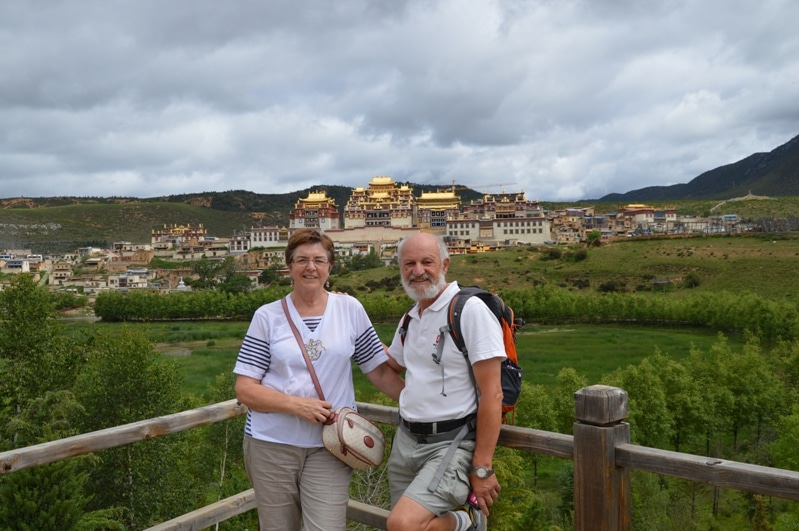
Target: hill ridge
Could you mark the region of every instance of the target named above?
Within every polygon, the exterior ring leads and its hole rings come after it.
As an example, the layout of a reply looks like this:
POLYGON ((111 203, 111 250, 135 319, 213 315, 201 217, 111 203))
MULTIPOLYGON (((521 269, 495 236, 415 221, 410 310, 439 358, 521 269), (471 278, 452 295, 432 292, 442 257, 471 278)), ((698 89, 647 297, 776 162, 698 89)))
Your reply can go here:
POLYGON ((799 134, 785 143, 768 152, 758 152, 732 163, 704 172, 689 182, 667 186, 651 186, 623 193, 614 193, 603 196, 597 201, 608 202, 631 202, 699 199, 712 199, 723 200, 748 194, 772 196, 799 196, 799 134))

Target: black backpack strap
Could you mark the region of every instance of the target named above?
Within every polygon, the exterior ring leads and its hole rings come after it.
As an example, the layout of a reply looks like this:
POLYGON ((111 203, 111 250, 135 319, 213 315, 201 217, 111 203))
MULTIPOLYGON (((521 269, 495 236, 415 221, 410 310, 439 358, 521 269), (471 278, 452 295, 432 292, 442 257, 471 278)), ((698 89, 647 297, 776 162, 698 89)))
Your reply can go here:
POLYGON ((457 349, 463 354, 468 357, 468 353, 465 344, 461 328, 461 316, 467 300, 472 296, 484 290, 477 287, 465 287, 460 290, 453 298, 450 302, 447 317, 447 323, 450 335, 457 349))
POLYGON ((409 324, 411 320, 410 312, 413 307, 412 305, 405 313, 402 319, 400 327, 399 332, 401 343, 404 347, 405 340, 407 333, 409 324))

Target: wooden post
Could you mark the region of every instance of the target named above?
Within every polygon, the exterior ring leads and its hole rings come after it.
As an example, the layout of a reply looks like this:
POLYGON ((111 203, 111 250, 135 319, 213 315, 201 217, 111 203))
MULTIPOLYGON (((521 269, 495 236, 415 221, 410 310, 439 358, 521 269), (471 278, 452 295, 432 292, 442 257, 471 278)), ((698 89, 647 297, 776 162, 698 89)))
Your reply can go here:
POLYGON ((574 522, 576 531, 631 531, 630 469, 615 466, 615 446, 630 442, 629 424, 623 421, 628 416, 628 399, 626 391, 618 388, 600 385, 594 385, 575 392, 574 457, 574 522))

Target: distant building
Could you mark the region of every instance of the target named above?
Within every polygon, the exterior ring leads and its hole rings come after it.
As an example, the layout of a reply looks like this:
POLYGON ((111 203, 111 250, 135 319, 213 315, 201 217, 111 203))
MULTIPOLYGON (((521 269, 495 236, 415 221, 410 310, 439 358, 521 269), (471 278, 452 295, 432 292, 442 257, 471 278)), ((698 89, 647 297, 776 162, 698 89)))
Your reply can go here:
MULTIPOLYGON (((306 198, 302 198, 298 200, 289 216, 291 230, 303 228, 314 228, 324 231, 340 227, 340 215, 334 199, 327 197, 326 192, 311 192, 306 198)), ((267 233, 279 238, 280 234, 267 233)))
POLYGON ((551 224, 552 222, 551 232, 552 236, 551 241, 561 244, 574 244, 584 240, 586 231, 586 219, 593 219, 593 208, 588 207, 586 208, 571 208, 559 209, 552 212, 551 224))
POLYGON ((54 285, 61 285, 72 276, 72 269, 69 263, 62 262, 58 262, 53 264, 53 268, 51 273, 51 277, 54 285))
POLYGON ((411 188, 406 185, 398 185, 388 176, 376 176, 369 183, 368 188, 358 187, 353 190, 344 211, 344 228, 371 227, 411 227, 416 226, 416 204, 411 188))
POLYGON ((25 258, 9 258, 4 260, 4 265, 0 268, 0 272, 7 273, 15 274, 22 273, 27 273, 31 271, 30 262, 25 258))
POLYGON ((159 242, 171 241, 175 246, 184 242, 194 240, 201 240, 207 236, 207 232, 203 225, 194 226, 176 225, 174 224, 169 226, 165 224, 162 228, 151 230, 151 244, 154 245, 159 242))
POLYGON ((503 193, 497 194, 485 194, 483 198, 463 207, 460 216, 447 222, 446 231, 448 242, 453 245, 461 245, 465 243, 481 243, 475 248, 483 251, 495 245, 541 244, 551 239, 550 221, 545 217, 538 201, 531 201, 526 198, 524 192, 503 193))
POLYGON ((454 188, 451 190, 439 190, 435 192, 422 192, 420 197, 416 199, 417 221, 418 228, 446 232, 447 222, 459 218, 461 203, 460 197, 455 193, 454 188))

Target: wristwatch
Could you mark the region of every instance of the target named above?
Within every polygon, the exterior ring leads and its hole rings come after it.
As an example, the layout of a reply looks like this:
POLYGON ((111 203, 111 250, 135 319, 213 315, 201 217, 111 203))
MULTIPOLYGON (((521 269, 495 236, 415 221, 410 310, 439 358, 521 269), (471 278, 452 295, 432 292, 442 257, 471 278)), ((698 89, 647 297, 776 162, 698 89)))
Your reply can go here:
POLYGON ((472 466, 471 471, 480 479, 484 479, 489 477, 494 474, 494 470, 492 469, 480 466, 472 466))

